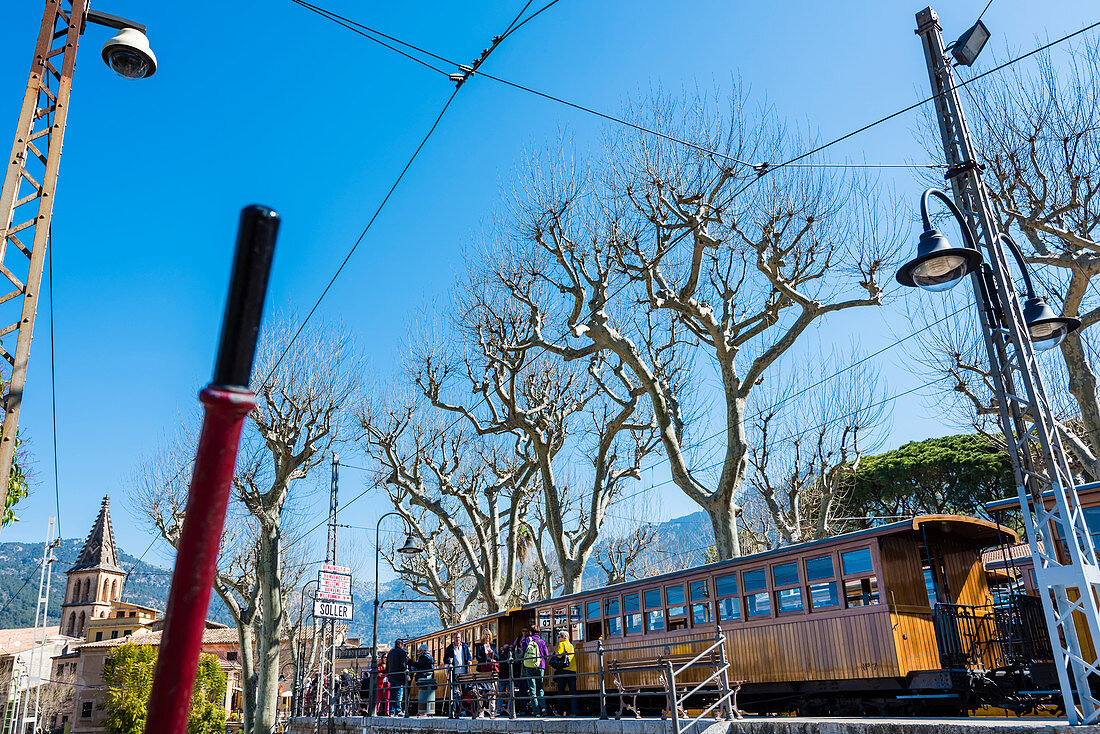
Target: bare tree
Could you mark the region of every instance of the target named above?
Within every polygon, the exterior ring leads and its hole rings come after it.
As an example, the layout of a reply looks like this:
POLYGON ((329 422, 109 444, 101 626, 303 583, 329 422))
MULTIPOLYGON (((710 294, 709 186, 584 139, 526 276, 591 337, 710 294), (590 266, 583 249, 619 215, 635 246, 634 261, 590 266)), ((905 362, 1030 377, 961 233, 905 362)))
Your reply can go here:
POLYGON ((430 537, 436 555, 432 560, 414 559, 404 565, 406 575, 419 581, 441 603, 450 594, 455 611, 466 610, 479 599, 491 614, 506 608, 513 595, 519 574, 517 559, 531 493, 537 489, 535 468, 518 447, 482 440, 465 429, 448 425, 413 401, 387 411, 378 411, 376 400, 360 412, 366 450, 379 466, 376 482, 386 489, 395 508, 415 526, 414 509, 422 519, 427 514, 441 529, 431 532, 419 531, 426 542, 430 537), (457 549, 474 583, 466 600, 454 599, 453 572, 441 576, 439 571, 450 569, 457 560, 445 554, 457 549), (449 537, 439 538, 444 529, 449 537))
MULTIPOLYGON (((479 455, 481 464, 491 467, 505 489, 513 484, 542 492, 539 520, 546 532, 535 535, 531 524, 524 524, 533 541, 546 538, 554 549, 554 562, 565 595, 579 590, 583 572, 596 544, 608 509, 628 480, 639 478, 642 461, 657 449, 653 420, 643 401, 644 391, 634 382, 620 360, 613 364, 600 353, 586 362, 585 369, 576 369, 529 343, 533 332, 525 313, 515 311, 514 305, 496 300, 492 289, 481 289, 474 285, 459 304, 456 331, 465 350, 453 356, 444 347, 429 345, 416 349, 410 369, 411 382, 431 407, 446 419, 445 429, 435 440, 443 446, 460 442, 479 455), (522 484, 502 479, 521 476, 522 484), (562 463, 568 463, 575 471, 562 471, 562 463)), ((539 542, 535 548, 540 568, 548 569, 539 542)), ((529 497, 522 496, 517 510, 524 513, 529 497)), ((481 521, 465 509, 475 528, 481 521)), ((490 609, 497 602, 487 598, 490 609)))
POLYGON ((787 383, 790 387, 778 393, 770 406, 753 417, 755 438, 750 449, 749 488, 761 501, 767 513, 757 518, 764 522, 755 532, 766 546, 792 544, 828 537, 843 528, 847 508, 845 502, 847 490, 863 456, 882 447, 876 435, 886 411, 886 402, 882 398, 876 371, 866 366, 859 366, 842 373, 803 397, 797 388, 813 379, 809 372, 787 383))
POLYGON ((722 116, 708 99, 697 98, 678 104, 657 98, 646 124, 699 147, 632 135, 613 142, 600 158, 611 163, 588 167, 577 163, 566 148, 538 166, 517 207, 518 242, 493 257, 490 266, 496 281, 527 309, 533 334, 527 342, 572 361, 607 352, 622 363, 649 399, 675 484, 709 513, 720 558, 739 555, 736 498, 749 468, 745 410, 753 390, 814 321, 837 311, 881 304, 883 293, 880 280, 897 248, 896 216, 884 208, 868 181, 836 169, 779 168, 769 173, 769 164, 801 151, 798 139, 789 140, 771 112, 750 113, 744 94, 737 93, 722 116), (716 371, 723 413, 721 468, 714 482, 690 462, 690 453, 704 441, 690 421, 690 370, 716 371), (739 161, 760 162, 755 170, 739 161))
POLYGON ((414 513, 403 504, 395 504, 398 510, 415 527, 423 548, 423 553, 412 555, 399 554, 393 542, 381 554, 408 589, 417 594, 428 597, 437 611, 443 627, 450 627, 461 623, 471 616, 478 603, 478 588, 465 551, 439 519, 435 518, 434 526, 429 524, 429 512, 414 513))
MULTIPOLYGON (((285 319, 264 335, 254 376, 258 407, 249 415, 234 481, 234 499, 226 526, 214 590, 225 604, 238 627, 247 733, 269 731, 274 727, 278 700, 280 639, 294 632, 287 597, 294 593, 304 569, 304 539, 291 539, 285 517, 292 488, 319 465, 342 435, 342 412, 355 386, 357 367, 347 339, 337 328, 313 327, 305 329, 282 361, 277 361, 293 331, 285 319)), ((178 545, 190 476, 192 448, 179 448, 150 463, 139 472, 137 496, 140 510, 172 546, 178 545)))
POLYGON ((611 585, 660 573, 667 559, 675 554, 658 541, 656 505, 646 492, 635 497, 625 498, 616 504, 595 551, 593 559, 605 575, 605 583, 611 585))
MULTIPOLYGON (((1068 336, 1060 346, 1057 362, 1042 360, 1061 418, 1063 435, 1082 472, 1100 480, 1100 402, 1094 349, 1087 328, 1100 320, 1100 302, 1092 280, 1100 271, 1100 245, 1096 239, 1100 222, 1100 70, 1100 41, 1093 39, 1055 56, 1045 51, 1033 67, 1018 66, 965 87, 971 100, 972 130, 1000 227, 1023 247, 1040 292, 1064 315, 1080 318, 1084 328, 1068 336)), ((980 333, 972 317, 934 334, 923 354, 930 372, 941 376, 966 408, 973 424, 982 430, 995 410, 980 333)), ((943 156, 935 120, 925 120, 926 146, 937 159, 943 156)))

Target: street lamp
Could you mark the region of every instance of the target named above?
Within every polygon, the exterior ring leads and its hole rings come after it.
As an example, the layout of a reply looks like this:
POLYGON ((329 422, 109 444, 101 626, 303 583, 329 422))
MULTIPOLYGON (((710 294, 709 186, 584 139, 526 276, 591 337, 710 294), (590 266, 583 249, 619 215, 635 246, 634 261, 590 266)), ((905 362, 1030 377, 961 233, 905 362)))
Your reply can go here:
POLYGON ((972 232, 954 203, 943 193, 935 189, 929 189, 922 194, 920 206, 924 229, 919 239, 916 257, 904 265, 896 274, 896 279, 900 284, 911 287, 920 287, 926 290, 937 292, 949 290, 980 265, 982 259, 972 232), (928 213, 928 198, 934 194, 943 201, 955 216, 963 232, 966 247, 954 248, 943 234, 932 227, 928 213))
MULTIPOLYGON (((370 685, 368 715, 375 716, 377 705, 375 695, 378 657, 377 650, 377 624, 380 605, 379 596, 379 572, 380 550, 381 545, 379 537, 381 521, 389 516, 400 516, 406 527, 406 539, 402 547, 397 549, 399 553, 410 556, 423 552, 423 548, 420 542, 414 526, 400 513, 395 510, 384 514, 377 520, 375 538, 375 568, 372 631, 372 661, 369 679, 370 685)), ((406 711, 408 711, 408 702, 406 702, 406 711)))
MULTIPOLYGON (((920 236, 916 257, 901 267, 896 276, 898 283, 911 287, 916 286, 931 291, 945 291, 955 286, 968 274, 981 267, 983 263, 973 231, 953 201, 938 189, 928 189, 921 197, 921 213, 924 230, 920 236), (928 213, 928 200, 933 194, 944 202, 955 218, 963 233, 966 247, 954 248, 942 233, 932 228, 928 213)), ((1023 305, 1023 318, 1035 349, 1041 351, 1058 346, 1068 334, 1080 327, 1080 320, 1072 317, 1058 316, 1043 298, 1036 295, 1031 276, 1022 252, 1010 235, 999 232, 996 240, 1004 243, 1013 255, 1024 281, 1027 297, 1023 305)), ((993 289, 991 278, 983 270, 982 281, 988 297, 993 289)))
MULTIPOLYGON (((3 175, 0 196, 0 292, 6 293, 0 309, 0 334, 4 335, 5 374, 0 375, 0 410, 4 414, 0 438, 0 477, 9 477, 16 443, 21 403, 24 392, 31 343, 39 299, 73 79, 79 40, 89 24, 105 26, 121 31, 103 47, 102 58, 109 67, 125 78, 136 79, 150 76, 156 71, 156 60, 145 34, 146 26, 130 20, 89 9, 87 0, 45 0, 44 10, 12 146, 3 175)), ((0 482, 0 507, 7 501, 7 481, 0 482)))
POLYGON ((1036 350, 1044 351, 1056 347, 1071 333, 1081 326, 1081 321, 1075 317, 1057 316, 1043 297, 1037 296, 1022 251, 1012 238, 1004 233, 998 233, 999 239, 1005 243, 1014 257, 1023 276, 1027 294, 1022 313, 1029 335, 1036 350))

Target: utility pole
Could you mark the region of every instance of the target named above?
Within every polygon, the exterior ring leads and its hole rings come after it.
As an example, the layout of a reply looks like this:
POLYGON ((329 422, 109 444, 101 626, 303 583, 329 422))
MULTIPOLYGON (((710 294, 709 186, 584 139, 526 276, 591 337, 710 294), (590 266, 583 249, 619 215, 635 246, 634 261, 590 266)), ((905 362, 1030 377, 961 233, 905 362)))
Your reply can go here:
POLYGON ((1079 500, 1072 470, 1044 384, 1001 242, 1001 235, 973 146, 935 12, 928 7, 917 14, 917 34, 922 38, 948 170, 954 200, 977 238, 986 263, 971 274, 990 365, 990 374, 998 402, 1000 424, 1009 448, 1027 538, 1034 562, 1035 579, 1043 607, 1066 712, 1071 724, 1094 724, 1100 717, 1100 702, 1088 682, 1100 666, 1094 646, 1100 645, 1100 612, 1094 591, 1100 584, 1100 568, 1079 500), (1086 630, 1093 643, 1082 639, 1086 630))
POLYGON ((32 727, 32 731, 37 730, 41 689, 43 684, 46 661, 46 654, 48 603, 54 558, 53 551, 60 543, 59 539, 54 537, 56 518, 51 516, 48 522, 46 539, 40 573, 40 582, 38 591, 33 639, 28 666, 27 684, 22 697, 22 710, 19 719, 19 732, 25 731, 29 723, 32 727), (33 714, 30 710, 33 695, 33 714), (34 685, 33 694, 30 688, 34 685))
MULTIPOLYGON (((320 685, 325 682, 324 672, 327 665, 328 671, 326 695, 328 710, 328 731, 332 734, 335 730, 335 714, 337 689, 336 684, 336 619, 322 621, 321 641, 325 641, 324 628, 327 621, 329 638, 327 646, 323 648, 318 657, 320 674, 318 691, 320 695, 320 685)), ((325 563, 329 565, 335 565, 337 560, 337 521, 338 499, 338 477, 339 455, 333 452, 332 457, 329 513, 325 563)), ((316 731, 320 734, 324 707, 319 705, 317 710, 316 731)))
POLYGON ((0 365, 2 427, 0 439, 0 508, 6 504, 7 485, 16 446, 19 416, 51 222, 78 43, 88 22, 123 30, 104 47, 104 60, 120 73, 133 79, 151 75, 156 66, 141 24, 88 9, 88 1, 47 0, 17 126, 0 193, 0 365))

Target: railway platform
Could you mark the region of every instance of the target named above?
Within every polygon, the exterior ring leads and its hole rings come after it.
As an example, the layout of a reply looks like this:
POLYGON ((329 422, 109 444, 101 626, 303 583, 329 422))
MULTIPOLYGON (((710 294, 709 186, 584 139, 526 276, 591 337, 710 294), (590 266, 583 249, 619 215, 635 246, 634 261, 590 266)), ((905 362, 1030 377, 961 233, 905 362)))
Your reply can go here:
MULTIPOLYGON (((1070 727, 1064 719, 1044 718, 886 718, 750 717, 737 721, 713 721, 693 727, 683 734, 1056 734, 1100 734, 1100 726, 1070 727)), ((597 718, 560 718, 476 719, 360 717, 336 718, 334 730, 339 734, 423 734, 427 732, 452 732, 466 734, 638 734, 675 734, 672 722, 654 718, 614 720, 601 720, 597 718)), ((312 718, 296 718, 291 721, 289 734, 317 734, 317 720, 312 718)), ((324 719, 320 731, 329 733, 328 722, 324 719)))

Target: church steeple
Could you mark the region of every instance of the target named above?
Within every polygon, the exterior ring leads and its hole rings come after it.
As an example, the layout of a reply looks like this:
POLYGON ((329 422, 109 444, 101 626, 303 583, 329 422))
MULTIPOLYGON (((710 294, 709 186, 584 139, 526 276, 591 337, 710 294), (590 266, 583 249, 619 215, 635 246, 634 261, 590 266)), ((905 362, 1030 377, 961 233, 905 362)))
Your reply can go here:
POLYGON ((88 622, 93 619, 107 617, 111 612, 113 602, 120 599, 122 587, 126 574, 118 564, 118 559, 109 512, 109 498, 105 496, 98 516, 75 563, 67 572, 67 585, 61 620, 63 634, 84 638, 88 622))
POLYGON ((117 552, 113 536, 109 510, 109 496, 105 496, 98 516, 75 563, 69 570, 72 571, 94 569, 101 569, 111 571, 122 571, 117 562, 117 552))

